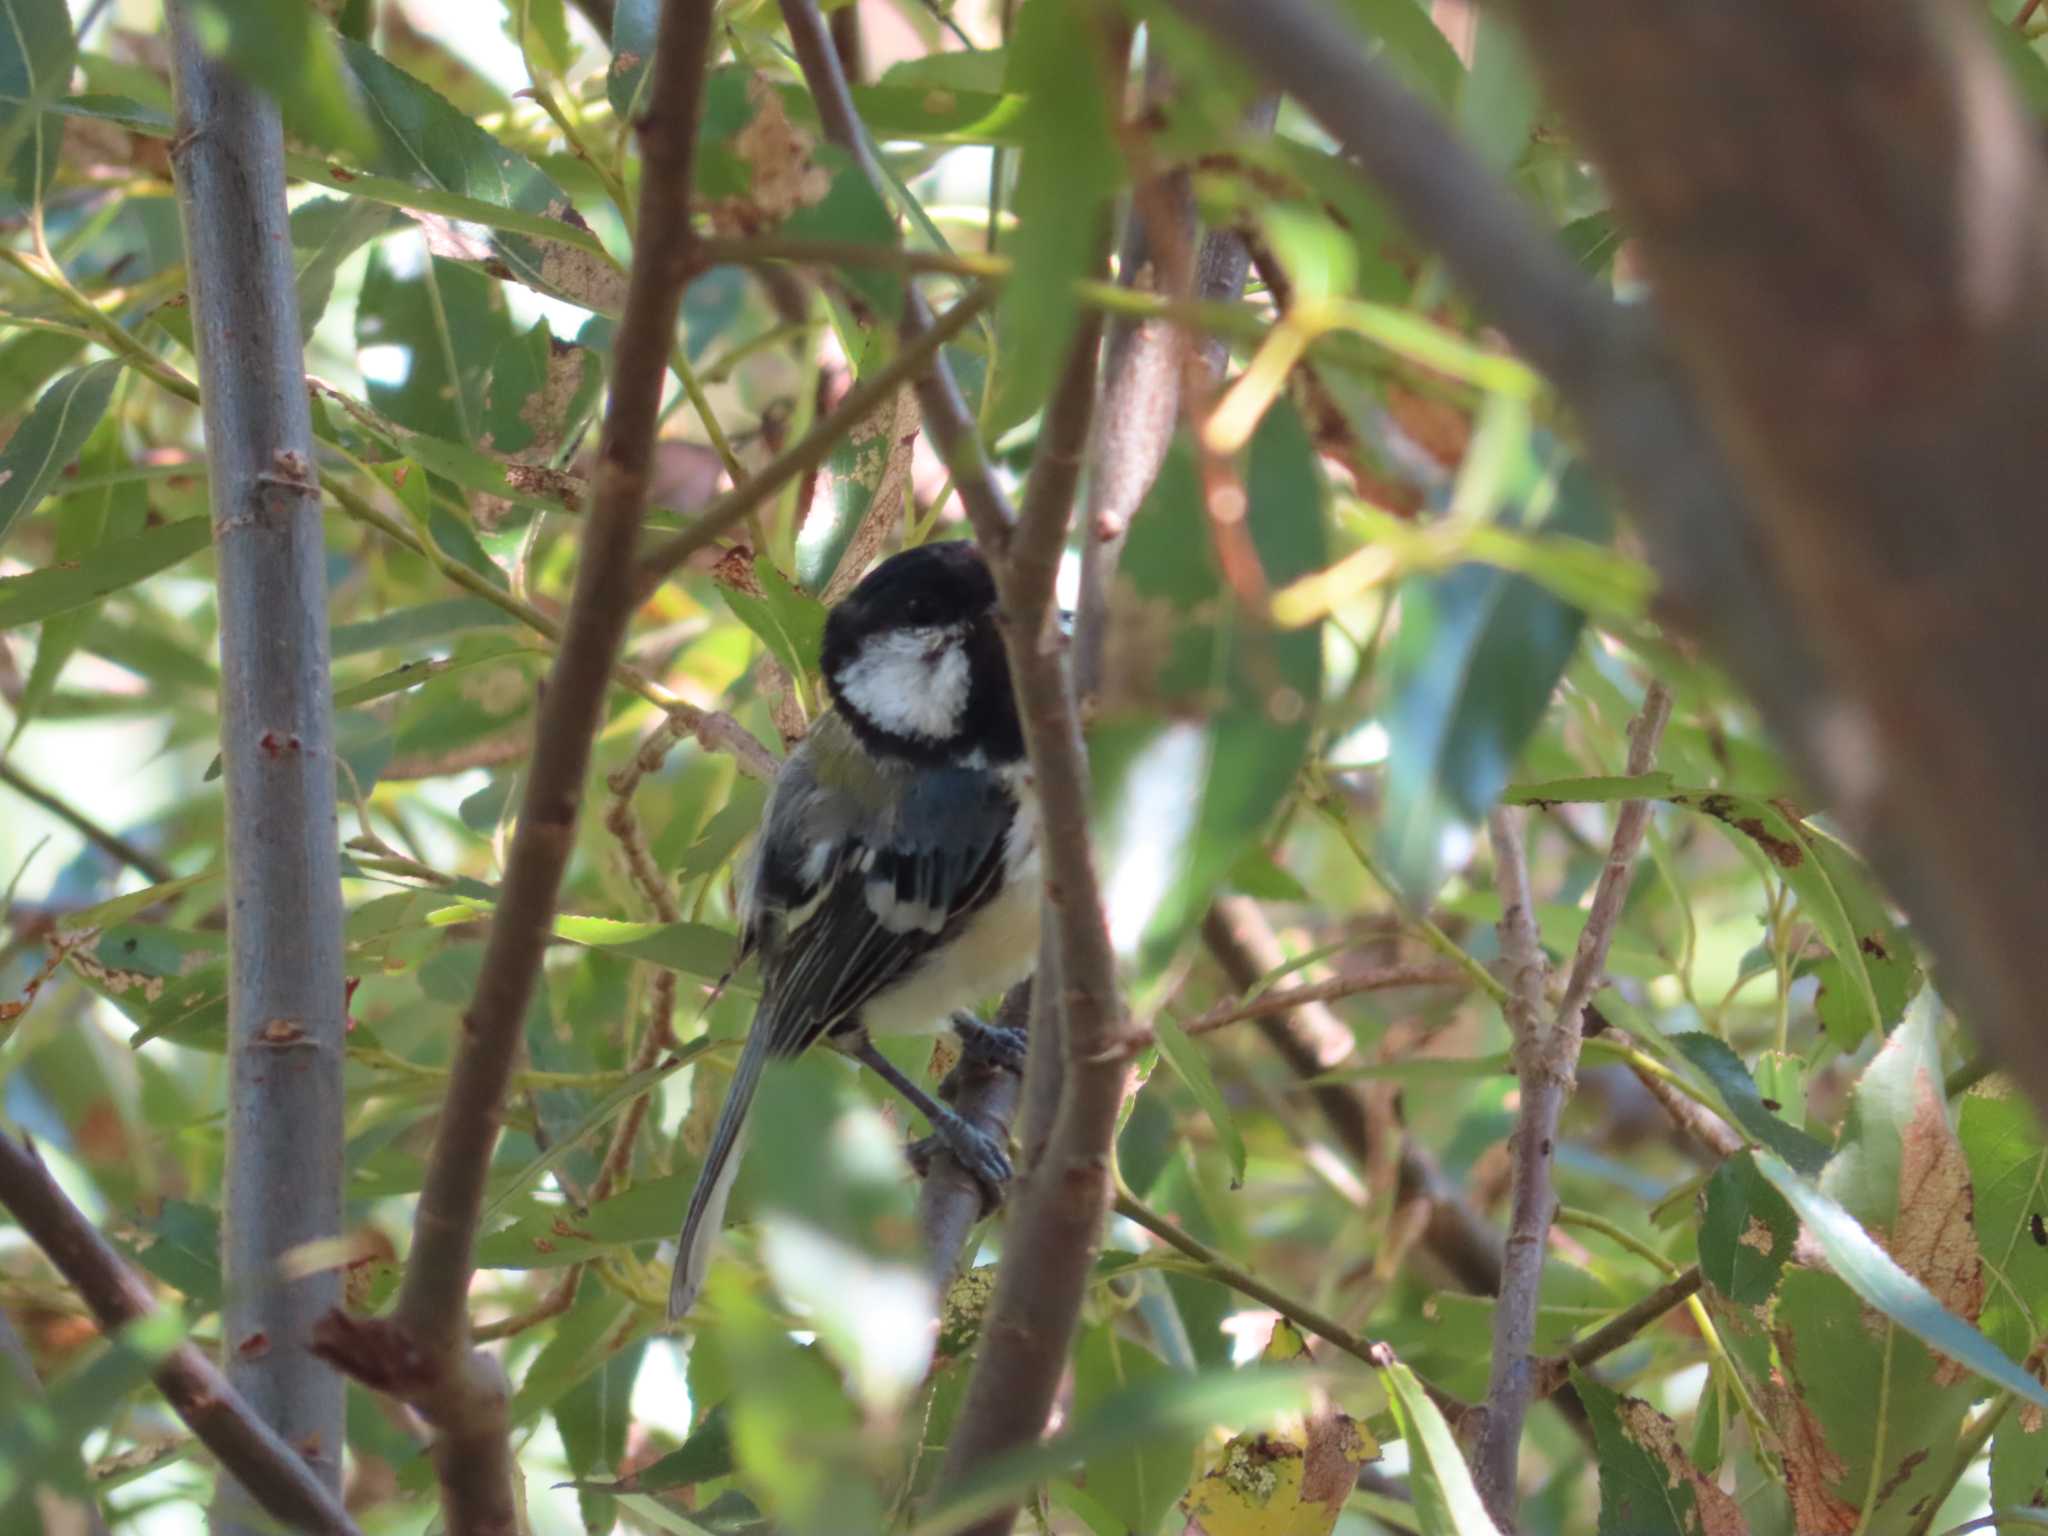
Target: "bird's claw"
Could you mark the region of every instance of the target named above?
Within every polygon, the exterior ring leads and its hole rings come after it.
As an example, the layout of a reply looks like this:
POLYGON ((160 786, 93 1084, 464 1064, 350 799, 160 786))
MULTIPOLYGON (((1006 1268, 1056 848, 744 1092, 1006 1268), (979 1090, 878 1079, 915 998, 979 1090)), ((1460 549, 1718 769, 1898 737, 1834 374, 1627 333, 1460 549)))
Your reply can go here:
POLYGON ((983 1216, 991 1213, 1001 1204, 1004 1190, 1013 1175, 1013 1166, 1004 1140, 951 1111, 934 1124, 934 1134, 910 1143, 905 1152, 918 1175, 928 1178, 933 1157, 942 1150, 949 1153, 980 1186, 983 1197, 983 1216))
POLYGON ((963 1011, 952 1015, 951 1026, 961 1042, 964 1057, 1022 1075, 1026 1065, 1029 1039, 1027 1031, 1020 1027, 991 1024, 963 1011))

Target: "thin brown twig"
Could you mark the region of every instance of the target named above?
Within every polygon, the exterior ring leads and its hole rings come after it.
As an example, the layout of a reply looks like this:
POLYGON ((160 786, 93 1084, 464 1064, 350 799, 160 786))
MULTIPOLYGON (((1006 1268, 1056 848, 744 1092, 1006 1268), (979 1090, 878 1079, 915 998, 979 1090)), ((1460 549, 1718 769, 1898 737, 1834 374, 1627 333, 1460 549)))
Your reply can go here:
POLYGON ((1208 1033, 1239 1022, 1284 1014, 1311 1003, 1327 1003, 1367 992, 1429 986, 1468 986, 1470 977, 1459 967, 1434 962, 1404 962, 1347 973, 1322 981, 1268 991, 1246 1002, 1222 1004, 1182 1027, 1189 1036, 1208 1033))
POLYGON ((536 747, 475 994, 465 1017, 416 1213, 411 1253, 394 1314, 373 1324, 330 1313, 317 1347, 357 1377, 411 1401, 441 1431, 434 1452, 447 1524, 454 1531, 514 1530, 516 1518, 503 1368, 471 1347, 467 1300, 485 1183, 504 1100, 569 855, 609 676, 636 603, 636 559, 669 352, 691 263, 690 177, 713 30, 711 0, 665 0, 654 61, 650 107, 638 127, 642 151, 642 205, 624 314, 617 334, 610 396, 574 588, 536 723, 536 747))
MULTIPOLYGON (((1488 821, 1502 911, 1497 933, 1511 987, 1506 1010, 1521 1101, 1510 1145, 1514 1174, 1501 1292, 1496 1311, 1486 1414, 1473 1455, 1475 1482, 1496 1519, 1512 1528, 1517 1504, 1516 1473, 1521 1437, 1535 1377, 1531 1351, 1544 1254, 1557 1203, 1552 1171, 1561 1111, 1573 1088, 1582 1039, 1584 1005, 1598 979, 1633 874, 1635 857, 1651 812, 1646 800, 1623 804, 1558 1010, 1550 1015, 1545 1005, 1549 968, 1538 933, 1527 865, 1522 812, 1506 807, 1495 809, 1488 821)), ((1668 689, 1653 681, 1632 729, 1627 773, 1638 777, 1651 769, 1671 705, 1668 689)))
MULTIPOLYGON (((655 863, 632 805, 632 798, 644 776, 657 770, 683 732, 673 720, 653 730, 628 763, 607 777, 611 797, 604 823, 622 849, 632 880, 658 918, 665 923, 681 922, 682 912, 667 879, 655 863)), ((628 1063, 629 1073, 645 1072, 673 1041, 672 1021, 677 985, 676 973, 666 967, 650 966, 648 1020, 628 1063)), ((605 1199, 629 1167, 632 1151, 653 1099, 652 1090, 633 1099, 615 1129, 587 1198, 591 1205, 605 1199)))
MULTIPOLYGON (((216 1366, 193 1344, 181 1341, 153 1368, 152 1377, 165 1399, 250 1496, 268 1515, 294 1529, 345 1536, 361 1536, 338 1496, 286 1442, 262 1422, 216 1366)), ((0 1134, 0 1202, 79 1295, 107 1334, 156 1317, 159 1311, 148 1288, 64 1194, 31 1145, 0 1134)))
POLYGON ((1704 1276, 1696 1263, 1588 1334, 1572 1342, 1561 1354, 1536 1362, 1534 1393, 1539 1398, 1551 1395, 1567 1382, 1571 1368, 1583 1369, 1624 1346, 1700 1290, 1704 1276))

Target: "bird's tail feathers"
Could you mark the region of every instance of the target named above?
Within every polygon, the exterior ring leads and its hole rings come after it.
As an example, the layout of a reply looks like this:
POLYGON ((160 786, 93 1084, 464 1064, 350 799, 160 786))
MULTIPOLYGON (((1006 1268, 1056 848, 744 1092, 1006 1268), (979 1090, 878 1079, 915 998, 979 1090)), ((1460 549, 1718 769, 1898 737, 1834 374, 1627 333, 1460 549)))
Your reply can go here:
POLYGON ((739 1157, 748 1113, 769 1054, 763 1033, 758 1027, 750 1033, 724 1100, 681 1230, 669 1297, 669 1316, 672 1321, 686 1314, 694 1305, 702 1287, 723 1223, 726 1207, 739 1166, 739 1157))

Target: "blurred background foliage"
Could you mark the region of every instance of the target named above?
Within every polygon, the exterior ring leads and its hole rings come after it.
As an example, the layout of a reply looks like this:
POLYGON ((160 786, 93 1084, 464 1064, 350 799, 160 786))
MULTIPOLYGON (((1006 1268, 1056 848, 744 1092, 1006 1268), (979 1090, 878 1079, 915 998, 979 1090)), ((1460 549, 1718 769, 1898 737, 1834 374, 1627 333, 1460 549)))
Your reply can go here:
MULTIPOLYGON (((946 351, 1014 483, 1080 307, 1188 319, 1230 347, 1232 372, 1199 439, 1184 429, 1131 531, 1093 743, 1101 859, 1136 1019, 1156 1032, 1119 1141, 1120 1196, 1058 1426, 1026 1525, 1068 1533, 1481 1530, 1442 1397, 1484 1397, 1491 1310, 1429 1206, 1503 1220, 1513 1102, 1483 818, 1503 798, 1527 806, 1545 947, 1569 955, 1622 798, 1658 802, 1556 1158, 1564 1208, 1550 1248, 1537 1348, 1553 1354, 1698 1265, 1704 1288, 1588 1367, 1530 1420, 1528 1532, 1924 1531, 2043 1495, 2039 1347, 2048 1300, 2042 1140, 2030 1112, 1979 1074, 1920 971, 1914 940, 1714 667, 1658 627, 1653 581, 1541 380, 1504 352, 1308 122, 1285 104, 1271 135, 1242 128, 1254 83, 1170 16, 1134 8, 1177 84, 1149 100, 1105 75, 1101 26, 1068 0, 862 0, 833 14, 893 196, 885 202, 821 134, 771 5, 723 5, 696 187, 723 258, 689 288, 658 465, 655 527, 680 528, 889 359, 905 269, 942 308, 988 276, 1003 297, 946 351), (1203 218, 1250 241, 1254 273, 1242 299, 1174 310, 1140 275, 1089 272, 1093 215, 1166 166, 1189 167, 1203 218), (1309 1059, 1226 1013, 1246 995, 1428 963, 1433 978, 1303 1008, 1309 1059), (1218 463, 1246 492, 1254 592, 1214 552, 1210 475, 1218 463), (1655 774, 1617 779, 1649 678, 1677 698, 1655 774), (1274 931, 1249 987, 1202 936, 1229 913, 1274 931), (1385 1339, 1406 1366, 1381 1371, 1277 1315, 1273 1294, 1352 1340, 1385 1339), (1659 1096, 1722 1116, 1746 1150, 1718 1159, 1679 1131, 1659 1096)), ((808 721, 823 600, 878 547, 962 533, 951 485, 906 405, 884 412, 635 614, 488 1202, 474 1314, 503 1343, 533 1529, 944 1531, 930 1486, 962 1394, 1000 1223, 930 1334, 897 1106, 832 1060, 774 1078, 759 1136, 700 1326, 663 1327, 664 1259, 751 997, 746 978, 706 1006, 729 955, 734 871, 761 808, 763 754, 667 727, 672 704, 723 711, 774 753, 808 721)), ((209 43, 280 96, 292 142, 292 229, 326 504, 351 977, 348 1276, 358 1308, 387 1298, 527 753, 530 716, 572 570, 640 171, 631 142, 655 1, 193 0, 209 43)), ((217 1305, 225 993, 213 604, 161 19, 149 1, 0 0, 0 883, 0 1120, 25 1133, 203 1341, 217 1305)), ((192 1530, 214 1474, 145 1382, 156 1338, 104 1340, 20 1236, 0 1227, 0 1313, 46 1392, 0 1423, 0 1508, 33 1530, 37 1490, 92 1494, 115 1529, 192 1530)), ((1591 274, 1629 292, 1627 248, 1501 22, 1458 5, 1339 0, 1352 27, 1548 218, 1591 274)), ((430 1526, 422 1427, 351 1386, 348 1495, 368 1531, 430 1526)), ((2024 31, 2005 50, 2032 100, 2048 78, 2024 31)))

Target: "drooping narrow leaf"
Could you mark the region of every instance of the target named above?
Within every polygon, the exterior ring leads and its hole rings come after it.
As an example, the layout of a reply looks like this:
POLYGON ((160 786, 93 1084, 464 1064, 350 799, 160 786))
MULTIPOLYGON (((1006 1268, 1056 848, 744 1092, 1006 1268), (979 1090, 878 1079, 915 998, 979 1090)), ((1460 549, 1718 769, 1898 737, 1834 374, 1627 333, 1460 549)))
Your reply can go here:
POLYGON ((1068 348, 1077 316, 1076 281, 1089 275, 1103 208, 1122 178, 1105 79, 1104 37, 1100 15, 1071 0, 1028 0, 1018 12, 1010 47, 1010 72, 1005 87, 1028 101, 1020 128, 1025 147, 1013 204, 1021 224, 1011 252, 1017 265, 998 310, 1002 366, 991 430, 1000 433, 1039 409, 1068 348))
POLYGON ((64 0, 0 0, 0 173, 18 203, 38 205, 58 162, 62 123, 43 109, 64 92, 75 49, 71 15, 64 0))
POLYGON ((1222 1140, 1232 1166, 1232 1188, 1240 1187, 1244 1181, 1246 1152, 1242 1135, 1201 1051, 1170 1018, 1160 1015, 1153 1020, 1153 1028, 1163 1054, 1208 1116, 1222 1140))
POLYGON ((32 510, 53 490, 62 471, 75 459, 106 411, 123 365, 114 360, 81 367, 58 378, 42 395, 31 414, 0 451, 0 544, 19 517, 32 510))
POLYGON ((192 518, 164 525, 104 546, 92 560, 84 564, 54 567, 0 580, 0 632, 87 605, 179 563, 210 544, 211 526, 206 518, 192 518))
POLYGON ((1407 1366, 1397 1362, 1382 1369, 1380 1376, 1388 1391, 1389 1404, 1408 1450, 1416 1513, 1424 1536, 1499 1536, 1499 1529, 1486 1511, 1473 1482, 1470 1469, 1439 1409, 1407 1366))
POLYGON ((1777 1153, 1803 1173, 1816 1175, 1827 1161, 1829 1148, 1765 1107, 1750 1071, 1723 1040, 1700 1032, 1689 1032, 1673 1037, 1672 1044, 1708 1078, 1736 1123, 1750 1136, 1777 1153))

